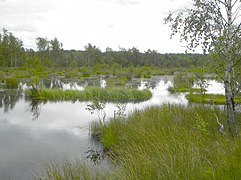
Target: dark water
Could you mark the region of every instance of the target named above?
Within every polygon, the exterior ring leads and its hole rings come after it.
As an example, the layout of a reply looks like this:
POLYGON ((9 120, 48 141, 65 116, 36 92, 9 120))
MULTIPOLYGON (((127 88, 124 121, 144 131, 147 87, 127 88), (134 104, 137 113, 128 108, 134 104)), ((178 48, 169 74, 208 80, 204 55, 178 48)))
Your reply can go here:
MULTIPOLYGON (((89 126, 92 121, 96 120, 97 114, 92 114, 85 109, 90 102, 58 102, 34 103, 25 100, 24 96, 20 94, 16 95, 16 91, 12 94, 9 92, 0 92, 0 180, 11 179, 27 180, 32 178, 31 171, 40 172, 40 163, 64 159, 73 160, 78 157, 84 161, 88 161, 86 158, 86 152, 90 148, 97 148, 96 144, 91 139, 89 135, 89 126)), ((165 103, 175 103, 187 105, 184 92, 176 95, 170 94, 167 89, 171 84, 172 77, 154 77, 152 79, 134 83, 131 85, 136 86, 140 89, 147 88, 151 90, 153 94, 152 98, 148 101, 137 103, 128 103, 124 104, 125 108, 126 115, 135 109, 142 109, 151 105, 159 105, 165 103)), ((107 103, 104 110, 108 117, 113 117, 117 108, 116 104, 111 103, 107 103)), ((74 88, 67 83, 62 88, 68 89, 69 88, 74 88)), ((85 86, 76 84, 75 89, 81 89, 85 86)), ((105 81, 100 81, 99 85, 105 86, 105 81)))

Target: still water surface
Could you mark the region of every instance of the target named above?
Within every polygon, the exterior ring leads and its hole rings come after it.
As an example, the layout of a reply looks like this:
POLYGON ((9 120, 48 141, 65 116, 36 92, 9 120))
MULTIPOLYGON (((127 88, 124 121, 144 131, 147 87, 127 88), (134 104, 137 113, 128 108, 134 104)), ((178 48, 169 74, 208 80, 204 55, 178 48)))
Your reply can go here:
MULTIPOLYGON (((89 135, 89 126, 91 122, 96 120, 97 116, 86 110, 87 105, 92 102, 51 102, 41 103, 33 107, 31 103, 22 98, 17 99, 11 98, 15 101, 10 106, 4 103, 3 99, 1 100, 0 117, 0 180, 11 179, 15 179, 24 180, 31 179, 31 171, 39 172, 39 165, 43 162, 53 161, 61 159, 65 159, 72 160, 76 158, 82 159, 86 162, 86 153, 90 147, 96 149, 96 145, 91 139, 89 135)), ((130 113, 135 109, 142 109, 151 105, 159 105, 165 103, 174 103, 187 105, 188 103, 185 97, 185 93, 171 94, 166 89, 172 85, 172 77, 166 77, 154 77, 148 80, 137 81, 137 85, 138 89, 150 89, 153 94, 152 98, 148 101, 137 103, 125 103, 126 114, 130 113)), ((207 93, 218 93, 223 94, 223 88, 221 84, 214 81, 210 81, 207 93)), ((68 89, 76 89, 81 90, 89 84, 85 83, 80 85, 77 84, 63 83, 61 88, 68 89)), ((108 117, 114 117, 114 110, 118 110, 115 103, 107 103, 105 109, 108 117)), ((105 87, 105 82, 102 79, 98 85, 105 87)))

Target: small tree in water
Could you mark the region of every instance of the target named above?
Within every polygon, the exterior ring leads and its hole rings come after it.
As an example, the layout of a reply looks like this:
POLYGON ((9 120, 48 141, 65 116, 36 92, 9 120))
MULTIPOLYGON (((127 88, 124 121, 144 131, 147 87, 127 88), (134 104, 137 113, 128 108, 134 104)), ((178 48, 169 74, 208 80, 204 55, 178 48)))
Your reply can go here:
POLYGON ((214 63, 213 66, 216 72, 222 79, 224 83, 227 108, 227 113, 229 129, 232 136, 236 136, 238 131, 237 129, 235 111, 235 104, 234 100, 237 95, 237 85, 236 87, 237 78, 235 71, 237 65, 241 60, 241 15, 240 11, 241 7, 241 0, 192 0, 193 3, 191 8, 187 8, 182 10, 178 10, 170 13, 165 19, 165 23, 169 23, 172 31, 171 37, 176 33, 180 33, 181 40, 186 40, 188 49, 193 49, 201 45, 205 54, 205 52, 209 52, 214 63))

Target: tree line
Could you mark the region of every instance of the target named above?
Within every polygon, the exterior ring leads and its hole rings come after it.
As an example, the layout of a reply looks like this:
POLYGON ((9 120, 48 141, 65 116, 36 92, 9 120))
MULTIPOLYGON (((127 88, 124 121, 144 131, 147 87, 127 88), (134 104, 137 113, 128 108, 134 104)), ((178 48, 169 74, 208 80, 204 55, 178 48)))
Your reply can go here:
POLYGON ((29 49, 24 48, 23 42, 19 38, 15 37, 12 33, 5 29, 4 28, 0 34, 0 66, 4 68, 13 67, 21 67, 26 65, 31 68, 31 64, 38 64, 44 67, 92 67, 98 64, 104 64, 110 66, 117 64, 121 67, 127 67, 132 66, 136 67, 149 66, 154 66, 164 68, 187 67, 196 67, 203 66, 208 60, 208 56, 200 54, 161 54, 154 50, 148 50, 144 52, 141 52, 135 47, 128 49, 123 48, 119 48, 119 52, 107 47, 104 53, 97 47, 89 43, 85 46, 83 51, 77 50, 63 50, 63 45, 56 37, 52 40, 48 40, 47 38, 40 37, 36 38, 36 44, 37 50, 29 49))

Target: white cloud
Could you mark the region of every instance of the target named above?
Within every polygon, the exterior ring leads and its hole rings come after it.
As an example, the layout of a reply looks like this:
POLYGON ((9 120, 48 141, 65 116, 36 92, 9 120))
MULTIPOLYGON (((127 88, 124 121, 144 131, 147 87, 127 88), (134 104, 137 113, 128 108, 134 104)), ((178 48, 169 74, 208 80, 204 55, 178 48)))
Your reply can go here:
POLYGON ((141 3, 141 0, 91 0, 93 1, 100 2, 107 1, 105 2, 110 2, 115 4, 124 5, 122 6, 136 5, 141 3))
POLYGON ((35 48, 35 38, 40 36, 52 39, 56 37, 61 41, 66 49, 83 49, 87 43, 91 43, 99 47, 103 50, 108 46, 118 51, 118 47, 130 48, 134 46, 143 51, 149 49, 154 49, 160 52, 184 52, 186 48, 182 48, 178 38, 171 40, 169 39, 170 31, 167 26, 163 26, 163 19, 167 14, 168 11, 179 7, 185 1, 181 0, 170 1, 172 0, 163 1, 157 0, 68 0, 5 0, 7 1, 0 0, 0 28, 4 27, 13 33, 23 41, 26 47, 30 48, 35 48))

